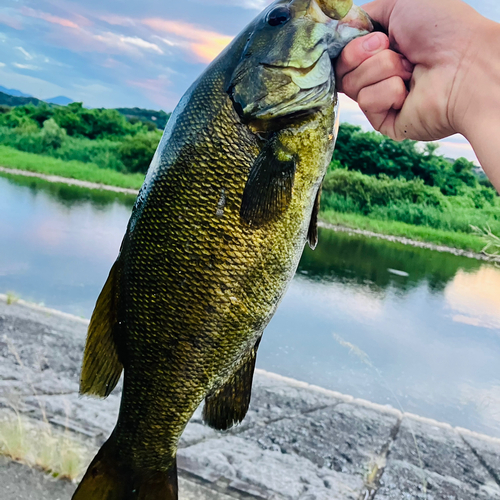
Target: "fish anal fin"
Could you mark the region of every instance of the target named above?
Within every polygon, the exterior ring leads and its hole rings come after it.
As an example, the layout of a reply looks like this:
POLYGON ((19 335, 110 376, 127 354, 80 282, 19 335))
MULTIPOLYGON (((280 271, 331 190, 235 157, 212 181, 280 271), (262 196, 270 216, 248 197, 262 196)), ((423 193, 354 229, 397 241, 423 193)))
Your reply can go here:
POLYGON ((318 243, 318 217, 320 209, 321 191, 322 191, 321 186, 317 193, 314 204, 307 236, 308 243, 311 249, 315 249, 318 243))
POLYGON ((258 342, 246 360, 235 372, 232 378, 228 382, 212 395, 207 396, 203 412, 203 420, 211 427, 220 431, 224 431, 241 422, 247 414, 251 398, 252 384, 255 367, 256 357, 258 346, 258 342))
POLYGON ((118 259, 113 266, 98 299, 89 325, 80 381, 80 394, 107 397, 117 384, 123 370, 123 366, 119 358, 116 340, 119 334, 119 328, 117 316, 119 279, 120 267, 118 259))
POLYGON ((277 135, 274 135, 264 146, 252 167, 244 190, 240 212, 241 219, 246 223, 252 226, 258 227, 275 220, 288 208, 292 199, 295 174, 297 163, 297 157, 285 148, 280 141, 277 135))
POLYGON ((178 485, 176 461, 174 456, 172 464, 168 469, 162 470, 147 471, 135 470, 120 463, 119 454, 114 448, 113 435, 99 451, 89 467, 79 486, 73 496, 71 500, 178 500, 178 485))

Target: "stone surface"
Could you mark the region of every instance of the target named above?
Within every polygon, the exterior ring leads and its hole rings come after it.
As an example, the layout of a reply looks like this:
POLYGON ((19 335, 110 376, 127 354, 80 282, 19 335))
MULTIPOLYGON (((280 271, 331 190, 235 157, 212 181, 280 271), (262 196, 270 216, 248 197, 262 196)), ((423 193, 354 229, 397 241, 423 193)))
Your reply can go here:
POLYGON ((57 480, 38 470, 30 468, 24 465, 10 461, 5 458, 0 456, 0 498, 3 500, 68 500, 71 496, 75 489, 76 485, 68 481, 57 480))
POLYGON ((223 481, 228 483, 230 488, 265 499, 275 498, 321 500, 336 498, 351 500, 357 500, 363 488, 363 480, 358 477, 319 467, 306 458, 272 449, 263 449, 257 444, 237 436, 229 436, 222 440, 205 442, 179 451, 178 459, 179 467, 212 483, 223 481))
POLYGON ((465 430, 459 429, 459 432, 462 438, 471 448, 481 462, 495 479, 496 483, 500 485, 500 439, 490 438, 465 430))
POLYGON ((494 483, 494 479, 482 465, 476 456, 457 431, 447 424, 432 423, 423 419, 405 418, 402 423, 396 440, 390 454, 390 460, 403 460, 416 467, 438 474, 443 477, 456 480, 478 492, 484 486, 492 487, 496 490, 498 499, 500 496, 500 487, 494 483))
POLYGON ((264 449, 279 450, 285 454, 294 454, 305 458, 320 467, 363 477, 368 471, 373 460, 381 454, 391 439, 391 435, 398 423, 397 416, 379 412, 353 404, 342 403, 336 406, 314 411, 294 418, 286 418, 265 426, 257 426, 241 434, 243 438, 255 441, 264 449))
MULTIPOLYGON (((201 408, 197 410, 182 436, 179 448, 180 500, 251 499, 284 500, 500 500, 500 441, 442 424, 407 415, 394 410, 257 370, 250 409, 244 423, 225 433, 217 432, 202 424, 201 408)), ((78 397, 79 372, 87 325, 84 320, 22 303, 7 306, 0 298, 0 406, 12 408, 34 419, 46 418, 51 424, 83 437, 88 445, 97 449, 109 435, 115 425, 121 393, 120 385, 107 400, 78 397)), ((3 459, 0 463, 0 500, 69 499, 76 485, 54 480, 41 472, 3 459)))

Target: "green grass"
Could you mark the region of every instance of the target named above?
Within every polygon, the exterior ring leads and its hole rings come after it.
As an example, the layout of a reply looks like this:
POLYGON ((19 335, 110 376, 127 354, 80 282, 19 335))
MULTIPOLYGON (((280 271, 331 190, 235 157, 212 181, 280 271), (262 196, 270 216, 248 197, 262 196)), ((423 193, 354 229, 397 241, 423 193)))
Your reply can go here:
POLYGON ((440 230, 424 226, 418 226, 396 221, 378 220, 360 214, 342 213, 328 210, 320 212, 320 218, 326 222, 345 226, 351 228, 371 231, 382 234, 409 238, 409 239, 437 244, 465 250, 471 250, 475 252, 481 252, 484 248, 486 244, 484 238, 476 234, 468 234, 460 232, 440 230))
POLYGON ((9 168, 29 171, 49 175, 54 175, 84 181, 131 189, 140 189, 144 179, 144 175, 140 174, 125 174, 114 170, 99 168, 96 164, 73 161, 65 161, 46 156, 23 152, 13 148, 0 145, 0 166, 9 168))
POLYGON ((39 422, 20 415, 19 413, 9 411, 0 417, 0 454, 7 456, 16 461, 40 468, 55 477, 73 480, 81 477, 87 466, 93 453, 90 449, 67 431, 59 431, 46 422, 39 422))

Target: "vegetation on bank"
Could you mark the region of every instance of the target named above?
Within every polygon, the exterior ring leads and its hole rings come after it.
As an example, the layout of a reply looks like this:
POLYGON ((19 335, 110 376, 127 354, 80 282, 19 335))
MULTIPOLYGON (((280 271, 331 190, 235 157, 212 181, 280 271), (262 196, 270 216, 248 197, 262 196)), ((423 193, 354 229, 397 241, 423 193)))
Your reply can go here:
POLYGON ((10 147, 0 145, 0 166, 20 170, 24 170, 48 175, 52 175, 79 180, 125 188, 132 189, 140 189, 144 179, 144 174, 126 174, 110 169, 100 168, 95 164, 76 161, 64 161, 59 159, 23 152, 10 147))
POLYGON ((422 150, 415 141, 396 142, 373 132, 364 132, 358 127, 346 124, 340 127, 337 147, 323 185, 322 208, 321 217, 330 222, 373 231, 477 251, 481 251, 485 245, 484 240, 478 236, 475 227, 488 227, 493 234, 500 234, 500 198, 488 179, 470 162, 463 158, 453 161, 436 154, 436 146, 430 143, 422 150))
POLYGON ((95 164, 100 168, 113 170, 124 173, 146 173, 162 134, 153 122, 146 123, 133 116, 128 119, 116 110, 96 109, 86 109, 79 103, 73 103, 67 106, 50 106, 46 104, 20 106, 13 108, 0 105, 0 144, 12 147, 21 151, 52 157, 67 161, 76 161, 95 164))
MULTIPOLYGON (((437 145, 429 144, 423 148, 414 141, 395 142, 375 132, 363 132, 359 127, 343 124, 340 128, 336 149, 323 186, 322 205, 322 219, 365 229, 479 251, 482 243, 472 227, 489 228, 493 234, 500 234, 500 198, 486 177, 470 162, 463 158, 451 161, 436 153, 437 145)), ((30 104, 12 108, 0 105, 0 165, 123 187, 139 188, 161 136, 157 125, 165 126, 169 114, 137 109, 119 110, 87 109, 77 102, 66 106, 35 105, 30 104)))

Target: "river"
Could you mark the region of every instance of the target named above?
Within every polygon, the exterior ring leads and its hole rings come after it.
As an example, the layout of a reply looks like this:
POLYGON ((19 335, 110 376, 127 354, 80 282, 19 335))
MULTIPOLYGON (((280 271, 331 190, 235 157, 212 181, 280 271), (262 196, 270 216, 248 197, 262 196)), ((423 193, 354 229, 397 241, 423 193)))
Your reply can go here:
MULTIPOLYGON (((378 240, 320 230, 319 245, 314 252, 306 248, 297 274, 278 311, 266 330, 259 352, 258 367, 344 393, 494 436, 500 437, 500 269, 484 262, 378 240)), ((130 196, 78 188, 21 177, 0 177, 0 292, 10 292, 24 299, 84 317, 89 317, 97 296, 116 257, 134 200, 130 196)))

